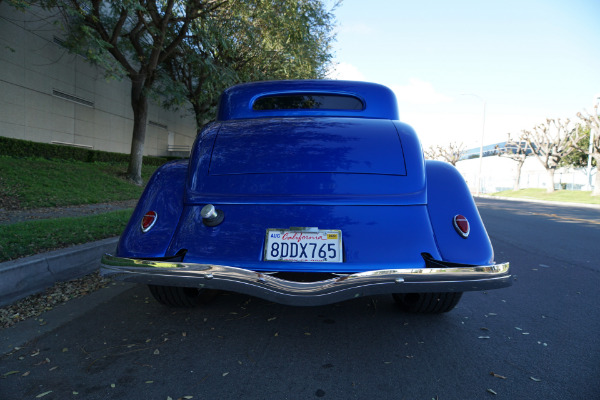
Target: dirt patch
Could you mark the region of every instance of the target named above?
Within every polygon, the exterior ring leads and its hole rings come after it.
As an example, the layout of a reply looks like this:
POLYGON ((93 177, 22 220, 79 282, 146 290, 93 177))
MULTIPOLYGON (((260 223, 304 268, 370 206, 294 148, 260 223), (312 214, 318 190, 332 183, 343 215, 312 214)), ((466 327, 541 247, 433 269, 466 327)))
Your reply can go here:
MULTIPOLYGON (((50 310, 59 305, 75 298, 81 297, 107 286, 111 281, 100 276, 98 272, 94 273, 75 280, 57 283, 53 286, 42 293, 29 296, 12 304, 0 308, 0 329, 9 327, 19 322, 30 318, 37 317, 43 313, 50 310)), ((44 324, 44 320, 40 320, 40 324, 44 324)))
POLYGON ((104 213, 136 207, 137 200, 130 200, 107 203, 80 205, 60 207, 53 207, 24 210, 20 209, 15 209, 11 206, 3 207, 1 202, 3 197, 0 191, 0 225, 6 225, 33 220, 47 219, 69 217, 77 217, 104 213))

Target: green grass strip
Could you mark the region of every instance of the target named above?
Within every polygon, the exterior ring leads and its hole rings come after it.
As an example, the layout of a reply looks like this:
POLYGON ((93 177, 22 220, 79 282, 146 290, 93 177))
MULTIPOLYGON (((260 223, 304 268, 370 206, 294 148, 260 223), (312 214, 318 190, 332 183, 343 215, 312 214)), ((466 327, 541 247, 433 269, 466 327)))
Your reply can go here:
MULTIPOLYGON (((12 205, 22 209, 112 202, 139 198, 144 188, 123 179, 128 165, 120 163, 88 163, 76 161, 36 159, 29 159, 0 156, 0 197, 9 198, 12 205)), ((157 167, 144 165, 142 169, 142 178, 146 182, 157 167)))
POLYGON ((531 199, 551 201, 576 203, 591 204, 600 204, 600 197, 596 196, 591 196, 591 191, 582 191, 558 190, 552 193, 547 193, 545 189, 524 189, 516 191, 504 191, 491 194, 495 196, 517 198, 531 199))
POLYGON ((36 254, 42 252, 120 235, 124 229, 134 209, 128 209, 84 217, 64 218, 30 221, 9 225, 0 225, 0 262, 36 254))

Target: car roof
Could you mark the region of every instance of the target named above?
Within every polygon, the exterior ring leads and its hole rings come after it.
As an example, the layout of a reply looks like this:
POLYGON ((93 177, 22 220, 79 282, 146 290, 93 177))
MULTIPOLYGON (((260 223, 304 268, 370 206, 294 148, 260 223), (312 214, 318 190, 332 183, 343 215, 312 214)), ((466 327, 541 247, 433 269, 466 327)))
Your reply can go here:
POLYGON ((399 120, 396 97, 390 89, 380 84, 355 81, 327 80, 284 80, 282 81, 264 81, 241 84, 233 86, 225 90, 220 99, 217 117, 219 121, 254 118, 306 116, 351 117, 399 120), (256 109, 255 102, 261 98, 270 97, 287 96, 316 96, 320 98, 329 96, 354 98, 360 100, 362 107, 358 109, 330 108, 299 108, 271 109, 256 109))

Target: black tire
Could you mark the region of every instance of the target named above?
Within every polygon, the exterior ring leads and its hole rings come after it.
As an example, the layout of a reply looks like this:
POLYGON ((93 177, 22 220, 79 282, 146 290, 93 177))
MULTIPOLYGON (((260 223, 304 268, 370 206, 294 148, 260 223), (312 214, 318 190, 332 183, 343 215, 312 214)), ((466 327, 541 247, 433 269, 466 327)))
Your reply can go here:
POLYGON ((437 313, 444 313, 452 310, 458 303, 462 296, 462 292, 441 292, 437 293, 394 293, 393 298, 401 309, 406 312, 413 313, 428 313, 432 314, 437 313))
POLYGON ((214 297, 217 291, 212 290, 184 287, 165 286, 153 285, 148 285, 149 289, 155 300, 164 305, 171 307, 184 307, 188 308, 197 306, 206 303, 214 297))

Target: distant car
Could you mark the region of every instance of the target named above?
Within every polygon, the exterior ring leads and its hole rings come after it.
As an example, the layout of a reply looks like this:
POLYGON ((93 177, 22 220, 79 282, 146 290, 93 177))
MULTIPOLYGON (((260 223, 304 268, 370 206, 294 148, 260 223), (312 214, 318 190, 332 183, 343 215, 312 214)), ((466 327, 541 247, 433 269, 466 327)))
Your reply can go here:
POLYGON ((391 294, 404 311, 436 314, 454 309, 464 291, 486 290, 510 286, 509 263, 495 263, 492 247, 469 190, 459 172, 447 163, 424 160, 422 148, 413 129, 400 121, 395 96, 389 88, 371 83, 342 81, 308 80, 247 83, 228 88, 221 96, 217 119, 198 134, 189 160, 170 162, 157 170, 147 186, 119 242, 116 254, 103 256, 101 274, 120 280, 148 284, 155 299, 168 306, 194 306, 214 289, 237 292, 288 305, 321 305, 370 295, 391 294))

